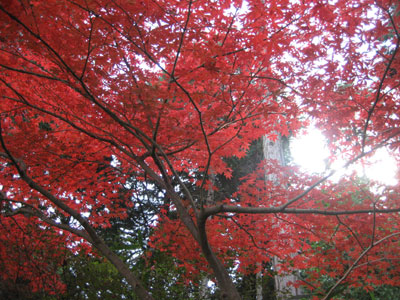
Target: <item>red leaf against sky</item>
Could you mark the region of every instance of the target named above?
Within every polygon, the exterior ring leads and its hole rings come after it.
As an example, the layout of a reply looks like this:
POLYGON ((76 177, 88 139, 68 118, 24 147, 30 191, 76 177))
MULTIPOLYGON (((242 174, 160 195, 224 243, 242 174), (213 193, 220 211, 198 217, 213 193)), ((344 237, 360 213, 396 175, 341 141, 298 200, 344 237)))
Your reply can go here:
MULTIPOLYGON (((110 226, 113 219, 127 218, 127 208, 133 206, 131 194, 122 192, 133 178, 159 188, 165 211, 159 213, 151 240, 153 247, 168 251, 185 265, 189 273, 213 272, 226 299, 240 298, 224 265, 236 264, 240 273, 259 269, 249 267, 277 255, 283 260, 282 271, 291 271, 295 268, 308 270, 317 288, 321 265, 327 266, 323 272, 351 285, 361 285, 348 275, 352 270, 356 276, 372 276, 365 286, 380 283, 391 262, 394 271, 385 276, 395 285, 397 243, 388 238, 398 230, 398 188, 362 182, 353 174, 337 182, 328 181, 333 172, 323 177, 306 175, 291 166, 283 167, 272 161, 265 162, 243 179, 240 188, 223 199, 209 199, 218 192, 213 177, 224 174, 228 180, 233 172, 226 159, 231 157, 244 158, 251 142, 265 136, 274 141, 280 136, 294 136, 298 129, 313 121, 328 138, 333 160, 343 156, 351 165, 381 147, 388 147, 398 159, 400 126, 399 109, 400 62, 398 54, 400 44, 399 13, 394 1, 340 0, 334 6, 325 1, 134 1, 30 1, 0 1, 0 123, 1 127, 0 178, 2 224, 21 227, 14 235, 1 228, 0 238, 16 245, 23 243, 28 227, 34 231, 29 240, 38 241, 37 249, 49 251, 56 264, 62 263, 54 250, 64 243, 69 247, 78 239, 89 243, 114 264, 143 300, 153 298, 118 256, 112 252, 95 230, 110 226), (47 249, 39 236, 49 232, 47 249), (275 179, 266 183, 266 172, 275 179), (178 217, 168 219, 172 211, 178 217), (30 216, 30 223, 21 214, 30 216)), ((50 279, 57 289, 63 289, 55 276, 50 279)), ((0 250, 3 260, 9 251, 8 245, 0 250)), ((35 288, 45 288, 38 274, 35 288)), ((15 257, 2 262, 10 266, 19 258, 15 257)), ((6 266, 0 274, 4 278, 8 277, 6 266)), ((44 269, 48 261, 39 261, 44 269)))

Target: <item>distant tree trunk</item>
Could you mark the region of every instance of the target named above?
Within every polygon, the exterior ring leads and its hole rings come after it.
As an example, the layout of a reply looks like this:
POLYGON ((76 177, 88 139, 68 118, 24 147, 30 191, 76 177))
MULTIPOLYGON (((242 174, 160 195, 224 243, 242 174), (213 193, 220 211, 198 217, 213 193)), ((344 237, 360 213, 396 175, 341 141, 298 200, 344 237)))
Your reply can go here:
MULTIPOLYGON (((274 279, 275 285, 276 296, 277 300, 300 299, 300 295, 302 295, 302 291, 293 287, 289 282, 293 282, 298 280, 297 276, 290 274, 286 274, 282 275, 275 275, 274 279)), ((275 142, 268 139, 264 136, 263 145, 264 158, 268 160, 277 160, 281 165, 285 165, 284 147, 285 147, 281 136, 279 136, 275 142)), ((274 256, 272 263, 275 271, 279 271, 279 258, 274 256)), ((268 174, 270 175, 266 175, 266 180, 271 181, 275 181, 278 179, 272 174, 268 174)), ((257 300, 261 300, 263 298, 257 298, 257 300)), ((279 223, 276 225, 279 226, 279 223)))
MULTIPOLYGON (((277 300, 300 299, 300 296, 303 294, 301 290, 302 289, 296 288, 292 285, 289 285, 289 282, 294 282, 298 280, 298 276, 291 274, 286 274, 281 276, 277 275, 274 278, 275 284, 276 296, 277 300)), ((278 270, 279 259, 275 256, 273 259, 273 265, 276 270, 278 270)))
POLYGON ((261 271, 256 274, 256 300, 262 300, 263 298, 263 294, 262 277, 262 273, 261 271))
POLYGON ((200 285, 199 298, 202 300, 206 300, 208 299, 209 291, 208 284, 209 278, 208 280, 207 276, 204 276, 201 280, 200 285))

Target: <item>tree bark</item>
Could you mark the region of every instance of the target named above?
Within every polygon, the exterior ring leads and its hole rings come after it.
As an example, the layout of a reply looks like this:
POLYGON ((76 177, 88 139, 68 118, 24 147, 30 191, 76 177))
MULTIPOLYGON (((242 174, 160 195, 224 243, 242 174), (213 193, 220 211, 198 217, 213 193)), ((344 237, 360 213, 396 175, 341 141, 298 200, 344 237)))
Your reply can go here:
POLYGON ((240 300, 241 297, 236 288, 224 265, 220 261, 212 250, 210 245, 209 245, 205 227, 207 218, 202 214, 199 219, 198 225, 200 238, 200 245, 204 256, 213 270, 216 278, 218 282, 218 285, 221 290, 221 299, 226 300, 240 300))
MULTIPOLYGON (((284 300, 294 298, 302 294, 301 290, 295 288, 291 285, 289 285, 289 282, 297 281, 297 276, 290 274, 285 274, 283 275, 275 275, 274 280, 277 300, 284 300)), ((285 165, 284 146, 282 141, 282 137, 278 135, 278 139, 274 142, 269 140, 265 137, 263 142, 264 146, 264 158, 267 160, 277 160, 281 165, 285 165)), ((279 266, 280 261, 278 257, 274 257, 272 261, 274 270, 279 271, 278 264, 279 266)), ((276 176, 269 174, 265 176, 267 181, 274 181, 278 184, 276 176)), ((275 226, 279 226, 278 222, 275 226)))
POLYGON ((256 275, 256 300, 262 300, 263 298, 263 294, 262 277, 262 273, 260 270, 256 275))
POLYGON ((207 300, 208 298, 208 280, 207 276, 204 276, 201 280, 200 284, 200 288, 199 297, 201 300, 207 300))

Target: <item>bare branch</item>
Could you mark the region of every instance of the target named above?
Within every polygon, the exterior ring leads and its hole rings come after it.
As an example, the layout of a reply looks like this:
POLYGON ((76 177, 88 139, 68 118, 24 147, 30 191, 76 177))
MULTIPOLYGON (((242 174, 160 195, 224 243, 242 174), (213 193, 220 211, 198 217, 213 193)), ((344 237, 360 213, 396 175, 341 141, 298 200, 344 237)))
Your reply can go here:
POLYGON ((390 19, 393 27, 396 32, 396 34, 397 40, 395 49, 393 53, 390 58, 389 62, 386 65, 386 67, 380 81, 376 94, 375 100, 371 108, 369 109, 367 118, 363 129, 362 136, 362 142, 361 144, 362 148, 362 152, 364 152, 364 149, 366 145, 367 131, 372 115, 378 103, 382 98, 381 95, 383 87, 384 82, 387 76, 391 69, 391 66, 394 61, 400 47, 400 41, 399 34, 395 25, 393 18, 390 13, 386 11, 389 16, 390 19))
POLYGON ((343 282, 356 267, 358 263, 364 256, 368 254, 368 253, 372 248, 385 241, 393 237, 400 235, 400 232, 395 232, 395 233, 388 235, 372 244, 362 252, 359 256, 354 262, 347 270, 344 274, 335 284, 321 300, 325 300, 329 299, 334 290, 343 282))
POLYGON ((90 243, 92 243, 92 241, 89 235, 84 231, 74 228, 73 228, 66 224, 59 223, 49 217, 45 215, 37 209, 32 207, 21 207, 21 208, 14 210, 11 212, 3 213, 4 216, 9 217, 14 216, 20 214, 28 215, 37 217, 42 221, 50 225, 58 228, 64 230, 68 231, 80 237, 81 237, 90 243))
POLYGON ((383 213, 387 214, 389 213, 400 212, 400 207, 396 208, 388 209, 375 209, 343 210, 338 210, 310 209, 297 209, 274 207, 249 207, 235 206, 222 204, 217 206, 209 207, 204 208, 204 215, 208 217, 214 215, 221 213, 232 213, 255 214, 311 214, 332 216, 347 215, 362 214, 383 213))
POLYGON ((84 228, 90 238, 89 242, 94 246, 116 267, 132 286, 140 297, 147 300, 153 300, 153 298, 147 291, 141 283, 131 271, 127 265, 110 249, 90 224, 81 214, 70 207, 50 192, 36 182, 26 173, 26 169, 10 152, 7 147, 3 138, 2 127, 0 118, 0 143, 3 149, 16 168, 22 180, 26 182, 33 190, 35 190, 52 202, 56 206, 77 220, 84 228))

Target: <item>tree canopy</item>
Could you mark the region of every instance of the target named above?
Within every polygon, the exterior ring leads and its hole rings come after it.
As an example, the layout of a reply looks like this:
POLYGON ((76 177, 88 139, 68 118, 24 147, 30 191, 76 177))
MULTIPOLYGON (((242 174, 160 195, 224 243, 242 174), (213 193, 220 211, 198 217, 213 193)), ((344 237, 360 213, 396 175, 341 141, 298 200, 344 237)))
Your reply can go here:
POLYGON ((294 165, 281 166, 276 160, 249 160, 247 170, 235 171, 236 162, 249 154, 250 145, 264 136, 271 141, 294 135, 311 122, 328 138, 330 154, 328 166, 344 160, 344 169, 356 164, 366 164, 377 149, 386 148, 398 162, 400 139, 400 57, 400 11, 397 1, 385 0, 292 1, 286 0, 162 1, 95 0, 1 1, 0 6, 0 261, 1 282, 27 281, 32 291, 65 292, 65 287, 57 271, 68 256, 78 253, 107 258, 140 299, 154 299, 151 284, 140 277, 106 232, 114 225, 115 234, 136 237, 143 232, 136 255, 149 262, 154 254, 169 256, 168 263, 184 269, 184 284, 197 284, 202 275, 216 282, 222 299, 241 299, 232 273, 248 275, 260 272, 273 257, 280 257, 279 273, 302 273, 302 281, 293 284, 306 286, 316 299, 328 299, 345 288, 361 287, 369 291, 380 285, 399 286, 400 185, 390 185, 365 178, 354 172, 332 179, 337 170, 329 167, 324 174, 306 174, 294 165))

